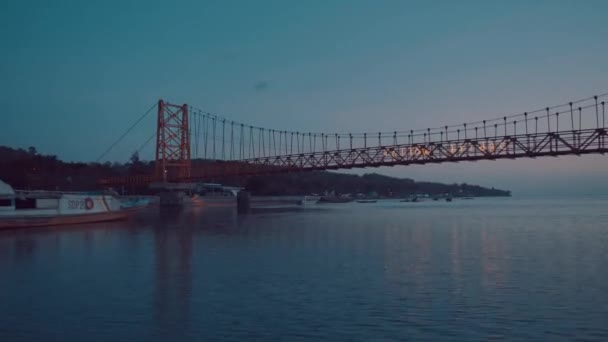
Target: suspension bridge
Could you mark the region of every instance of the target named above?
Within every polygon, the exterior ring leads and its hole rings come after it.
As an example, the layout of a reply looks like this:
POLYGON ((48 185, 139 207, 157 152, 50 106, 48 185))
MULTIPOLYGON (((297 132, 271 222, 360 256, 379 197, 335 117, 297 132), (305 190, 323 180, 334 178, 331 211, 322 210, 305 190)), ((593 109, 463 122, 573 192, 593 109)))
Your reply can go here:
POLYGON ((100 158, 107 154, 124 136, 153 112, 157 114, 157 129, 142 146, 146 145, 156 138, 154 174, 116 177, 100 180, 100 184, 107 186, 145 184, 164 182, 182 183, 222 179, 226 177, 260 175, 264 174, 404 165, 504 159, 531 158, 546 156, 577 155, 608 152, 605 105, 607 93, 517 114, 473 122, 407 131, 351 133, 304 132, 270 129, 237 122, 185 104, 177 105, 160 100, 141 117, 100 158))

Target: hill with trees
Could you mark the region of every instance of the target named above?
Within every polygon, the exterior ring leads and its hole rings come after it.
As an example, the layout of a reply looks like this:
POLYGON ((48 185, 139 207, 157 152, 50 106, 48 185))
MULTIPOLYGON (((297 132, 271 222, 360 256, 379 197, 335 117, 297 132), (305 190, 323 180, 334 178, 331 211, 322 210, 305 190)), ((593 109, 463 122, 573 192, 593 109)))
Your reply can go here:
POLYGON ((404 179, 386 176, 375 173, 357 175, 328 172, 310 172, 306 173, 260 176, 253 177, 240 185, 257 195, 297 195, 314 193, 321 194, 328 192, 336 194, 376 194, 383 197, 401 197, 416 194, 440 195, 447 194, 456 197, 509 196, 511 191, 501 190, 466 184, 446 184, 431 182, 417 182, 411 179, 404 179))

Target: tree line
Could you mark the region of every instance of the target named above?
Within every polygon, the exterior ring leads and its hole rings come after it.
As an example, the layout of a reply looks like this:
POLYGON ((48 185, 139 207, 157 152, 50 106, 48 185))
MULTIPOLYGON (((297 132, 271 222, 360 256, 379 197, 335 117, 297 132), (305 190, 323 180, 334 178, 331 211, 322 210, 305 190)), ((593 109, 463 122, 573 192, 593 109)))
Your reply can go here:
MULTIPOLYGON (((243 187, 257 195, 294 195, 331 193, 336 195, 345 194, 374 194, 385 197, 397 197, 424 193, 432 195, 448 194, 452 196, 511 196, 509 191, 466 184, 446 184, 430 182, 417 182, 411 179, 404 179, 375 174, 356 175, 319 171, 244 177, 214 180, 222 184, 243 187)), ((36 189, 74 191, 101 189, 98 183, 100 179, 118 176, 152 174, 154 170, 154 162, 142 161, 137 153, 133 153, 128 163, 107 162, 103 163, 63 162, 53 155, 40 155, 33 146, 26 150, 0 146, 0 179, 19 189, 36 189)), ((146 187, 127 187, 118 190, 130 193, 151 193, 146 187)), ((194 160, 193 165, 209 162, 204 160, 194 160)))

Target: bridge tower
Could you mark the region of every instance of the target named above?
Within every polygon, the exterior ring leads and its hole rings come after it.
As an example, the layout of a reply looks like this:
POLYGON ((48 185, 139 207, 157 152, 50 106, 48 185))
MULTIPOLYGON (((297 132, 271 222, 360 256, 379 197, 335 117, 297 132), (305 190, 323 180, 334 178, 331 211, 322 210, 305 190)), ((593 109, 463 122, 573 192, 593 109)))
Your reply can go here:
POLYGON ((175 179, 181 179, 190 177, 191 173, 189 124, 188 119, 188 108, 186 104, 180 106, 172 104, 159 100, 158 105, 157 139, 155 165, 155 175, 157 179, 166 182, 175 179))

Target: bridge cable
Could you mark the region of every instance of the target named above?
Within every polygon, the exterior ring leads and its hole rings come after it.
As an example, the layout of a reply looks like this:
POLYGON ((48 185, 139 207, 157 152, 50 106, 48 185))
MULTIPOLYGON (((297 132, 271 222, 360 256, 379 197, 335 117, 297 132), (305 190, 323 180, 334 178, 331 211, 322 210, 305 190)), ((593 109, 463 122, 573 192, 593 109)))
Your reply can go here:
MULTIPOLYGON (((514 114, 506 116, 509 120, 511 118, 522 117, 526 114, 534 114, 542 112, 545 112, 547 107, 544 108, 531 111, 524 113, 514 114)), ((576 104, 586 102, 592 100, 596 98, 602 98, 608 96, 608 93, 602 93, 602 94, 589 97, 577 100, 571 103, 576 104)), ((497 118, 466 123, 472 126, 477 124, 481 124, 485 121, 489 123, 504 120, 504 116, 497 118)), ((551 110, 556 109, 562 107, 568 106, 569 103, 565 103, 557 105, 548 107, 551 110)), ((357 137, 361 138, 366 133, 351 133, 353 137, 357 137)), ((424 129, 412 130, 412 133, 419 133, 424 132, 429 129, 424 129)), ((463 125, 461 124, 454 124, 447 127, 452 128, 458 127, 463 125)), ((350 133, 337 133, 344 137, 348 137, 350 133)), ((434 131, 445 128, 445 126, 440 128, 436 127, 430 129, 434 131)), ((286 131, 286 133, 298 133, 295 131, 286 131)), ((397 131, 397 133, 407 133, 407 131, 397 131)), ((395 132, 381 132, 384 134, 390 134, 395 132)), ((259 129, 262 127, 250 126, 255 129, 259 129)), ((423 136, 421 134, 415 136, 423 136)), ((546 117, 543 114, 542 118, 546 117)))
POLYGON ((136 120, 134 124, 128 128, 126 132, 124 133, 112 144, 96 159, 96 162, 98 162, 102 159, 119 143, 145 118, 157 105, 156 103, 150 107, 138 120, 136 120))
POLYGON ((140 153, 148 144, 155 136, 156 138, 156 132, 150 136, 136 151, 138 153, 140 153))

